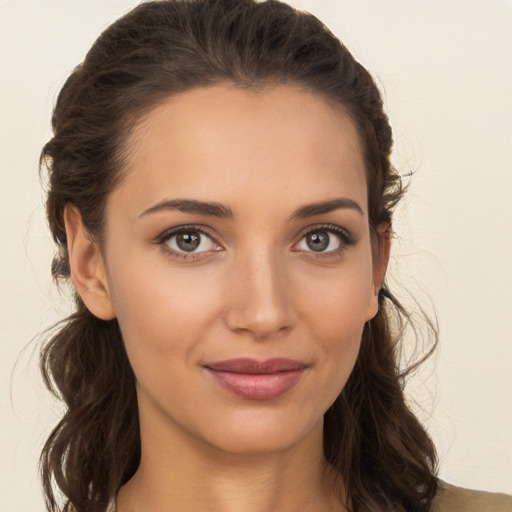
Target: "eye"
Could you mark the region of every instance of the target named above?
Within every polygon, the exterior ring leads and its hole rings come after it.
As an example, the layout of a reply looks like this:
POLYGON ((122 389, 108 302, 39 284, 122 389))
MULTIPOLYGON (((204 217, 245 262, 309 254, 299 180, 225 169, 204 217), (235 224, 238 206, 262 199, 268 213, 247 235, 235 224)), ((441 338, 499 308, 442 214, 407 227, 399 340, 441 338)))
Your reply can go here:
POLYGON ((345 249, 348 245, 353 245, 355 241, 348 231, 338 226, 331 225, 327 226, 320 226, 308 231, 301 239, 296 246, 296 250, 320 254, 339 253, 345 249))
POLYGON ((172 255, 178 256, 184 258, 198 256, 204 253, 221 250, 222 249, 216 241, 201 227, 184 226, 164 232, 156 242, 172 255))

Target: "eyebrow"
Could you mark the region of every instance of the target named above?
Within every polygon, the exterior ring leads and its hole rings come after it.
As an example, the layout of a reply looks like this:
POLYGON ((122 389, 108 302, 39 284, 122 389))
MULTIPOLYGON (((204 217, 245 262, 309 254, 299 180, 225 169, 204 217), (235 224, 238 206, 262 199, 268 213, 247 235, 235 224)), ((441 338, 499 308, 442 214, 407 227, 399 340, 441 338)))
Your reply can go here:
MULTIPOLYGON (((205 215, 223 218, 233 218, 234 214, 231 208, 215 202, 210 202, 188 199, 176 199, 172 200, 164 200, 143 211, 138 218, 154 213, 167 210, 177 210, 181 212, 205 215)), ((363 215, 362 209, 358 203, 349 198, 343 197, 304 205, 299 208, 291 215, 289 220, 298 220, 313 216, 328 213, 340 209, 352 209, 363 215)))
POLYGON ((340 209, 351 209, 356 211, 363 216, 363 211, 360 205, 355 201, 349 198, 342 197, 331 200, 313 203, 302 206, 295 211, 290 218, 290 220, 298 220, 317 215, 328 213, 340 209))
POLYGON ((157 212, 170 209, 180 211, 186 213, 190 213, 206 215, 224 218, 234 218, 233 212, 230 208, 215 202, 207 202, 188 199, 175 199, 173 200, 164 200, 147 209, 140 214, 138 218, 157 212))

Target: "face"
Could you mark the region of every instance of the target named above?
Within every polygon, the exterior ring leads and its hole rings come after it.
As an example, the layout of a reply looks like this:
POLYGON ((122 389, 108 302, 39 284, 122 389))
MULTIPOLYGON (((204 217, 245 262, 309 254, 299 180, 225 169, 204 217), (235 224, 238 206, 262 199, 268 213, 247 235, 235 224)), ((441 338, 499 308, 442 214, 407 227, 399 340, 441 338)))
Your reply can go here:
POLYGON ((136 378, 142 431, 158 430, 163 424, 168 432, 233 453, 260 453, 286 449, 322 427, 322 417, 347 382, 357 356, 364 324, 377 312, 376 297, 383 274, 382 265, 374 263, 369 231, 365 172, 361 148, 354 125, 341 108, 333 106, 321 97, 288 85, 256 91, 217 86, 193 90, 177 95, 155 108, 133 132, 125 179, 109 197, 103 253, 109 299, 119 323, 136 378))

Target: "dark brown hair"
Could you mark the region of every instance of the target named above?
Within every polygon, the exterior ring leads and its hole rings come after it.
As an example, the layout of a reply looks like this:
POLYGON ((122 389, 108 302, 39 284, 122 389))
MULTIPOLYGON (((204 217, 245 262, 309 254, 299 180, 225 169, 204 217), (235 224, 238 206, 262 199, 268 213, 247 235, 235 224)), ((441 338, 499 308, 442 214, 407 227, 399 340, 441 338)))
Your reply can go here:
MULTIPOLYGON (((392 134, 379 92, 369 73, 355 60, 347 49, 318 19, 277 1, 257 2, 250 0, 167 0, 143 3, 113 24, 98 38, 81 65, 74 70, 59 94, 52 120, 54 135, 42 150, 41 163, 46 165, 49 175, 47 212, 50 228, 58 249, 51 268, 55 279, 69 280, 70 275, 63 215, 67 203, 76 205, 91 236, 101 244, 106 198, 121 180, 130 132, 138 120, 167 97, 188 89, 222 83, 247 88, 290 83, 297 85, 343 106, 356 124, 364 148, 368 187, 369 222, 373 234, 380 223, 390 221, 393 210, 403 193, 401 180, 390 164, 392 134)), ((120 487, 135 473, 141 457, 135 379, 127 357, 117 321, 104 321, 93 317, 76 294, 76 312, 55 329, 41 351, 41 368, 46 384, 67 406, 66 412, 45 443, 41 458, 41 471, 48 511, 103 512, 120 487), (60 506, 55 487, 65 500, 60 506)), ((365 327, 359 357, 344 390, 325 415, 324 452, 346 486, 354 512, 427 512, 437 490, 435 449, 423 427, 407 407, 403 391, 406 372, 399 369, 401 327, 409 321, 407 313, 384 285, 379 295, 380 311, 365 327)))

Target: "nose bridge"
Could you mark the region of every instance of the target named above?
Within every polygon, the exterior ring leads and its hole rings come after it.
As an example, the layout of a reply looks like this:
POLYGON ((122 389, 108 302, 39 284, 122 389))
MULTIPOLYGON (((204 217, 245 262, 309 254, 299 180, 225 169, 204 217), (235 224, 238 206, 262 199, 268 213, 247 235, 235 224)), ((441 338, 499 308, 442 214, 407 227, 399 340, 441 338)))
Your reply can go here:
POLYGON ((255 338, 265 338, 274 333, 288 329, 294 324, 294 317, 290 294, 290 282, 286 265, 285 258, 280 256, 273 246, 262 247, 261 245, 255 249, 254 245, 246 250, 241 250, 234 256, 230 308, 227 318, 229 327, 234 330, 251 332, 255 338))

